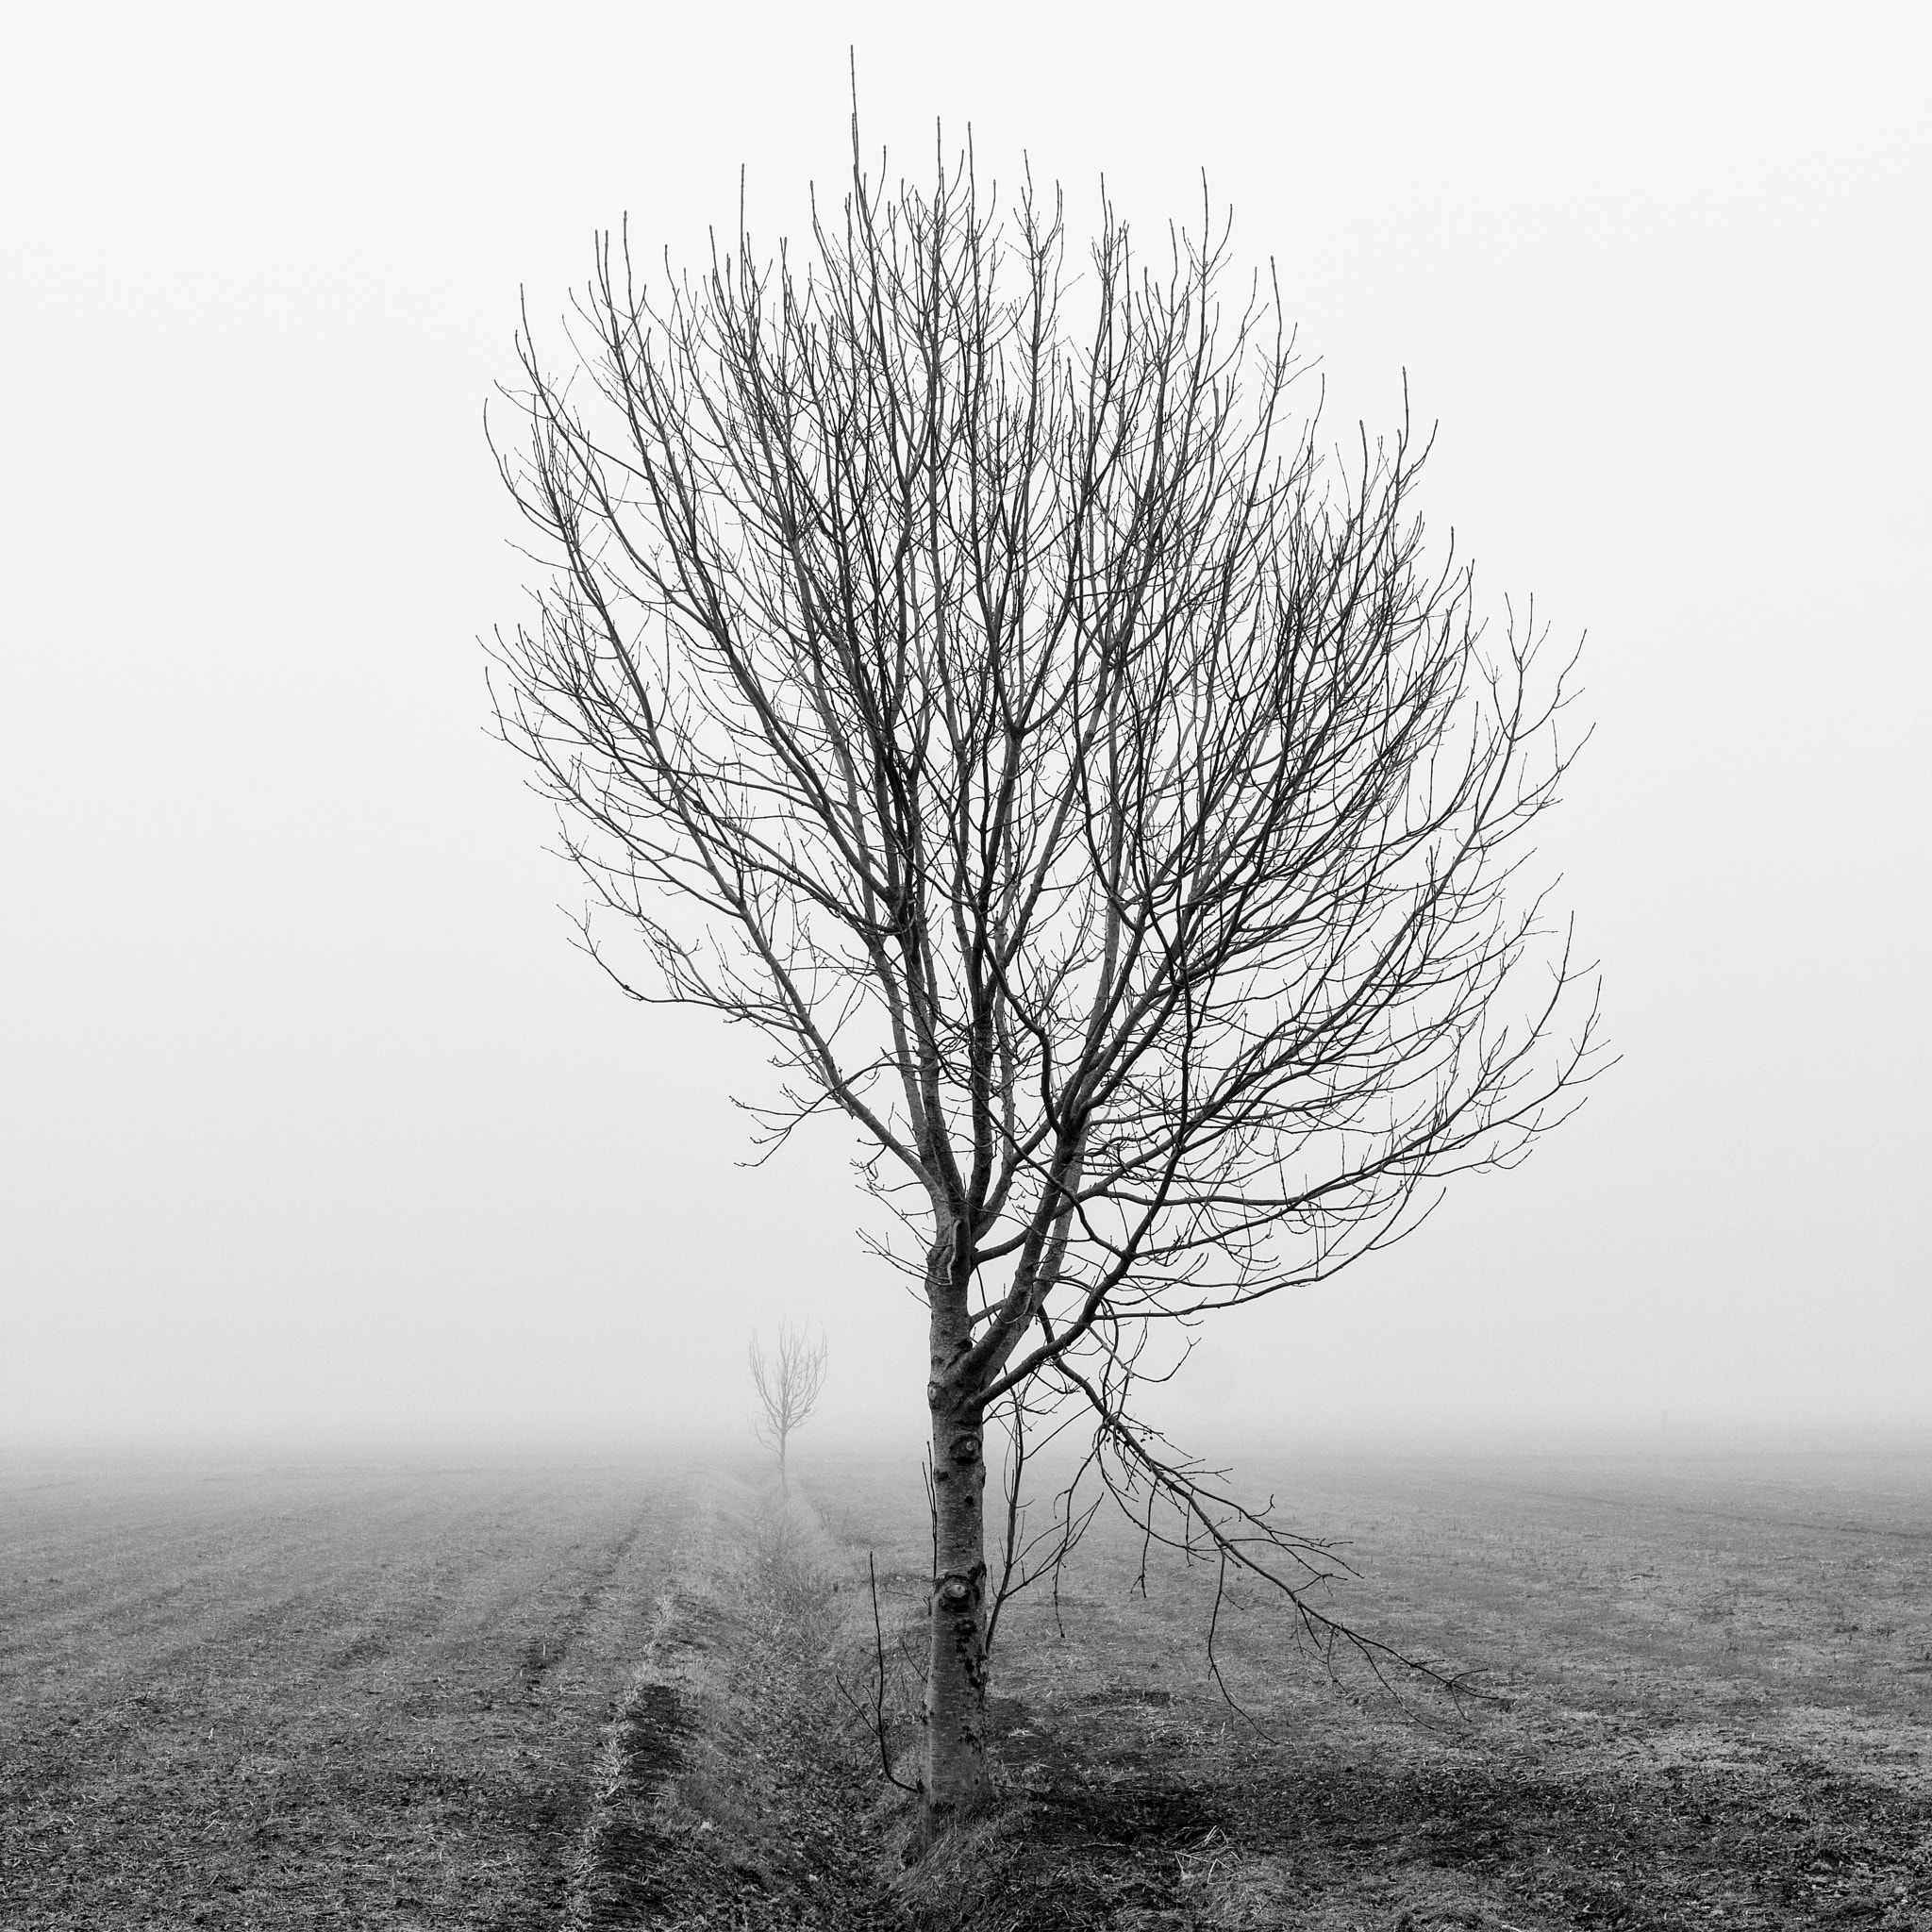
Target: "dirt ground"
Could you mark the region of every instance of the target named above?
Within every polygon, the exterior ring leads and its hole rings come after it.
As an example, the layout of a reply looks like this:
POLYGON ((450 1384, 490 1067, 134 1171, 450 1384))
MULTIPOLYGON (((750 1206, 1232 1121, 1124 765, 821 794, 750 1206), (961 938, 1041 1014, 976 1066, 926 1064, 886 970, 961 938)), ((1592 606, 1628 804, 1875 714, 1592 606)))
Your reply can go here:
POLYGON ((634 1668, 691 1510, 689 1474, 633 1466, 13 1465, 0 1471, 0 1921, 8 1932, 59 1928, 468 1926, 523 1928, 559 1923, 587 1818, 598 1736, 634 1668))
MULTIPOLYGON (((1293 1499, 1298 1526, 1335 1539, 1359 1574, 1328 1606, 1405 1652, 1471 1674, 1477 1696, 1393 1701, 1355 1671, 1332 1682, 1261 1603, 1224 1626, 1218 1647, 1237 1712, 1209 1679, 1201 1644, 1212 1578, 1158 1569, 1138 1595, 1139 1540, 1118 1528, 1098 1534, 1062 1588, 1059 1618, 1043 1598, 1020 1601, 996 1660, 998 1752, 1006 1805, 959 1861, 952 1897, 941 1871, 912 1890, 921 1926, 1402 1927, 1932 1926, 1932 1457, 1340 1462, 1247 1469, 1245 1486, 1293 1499)), ((854 1531, 897 1529, 896 1562, 917 1577, 917 1536, 851 1473, 846 1489, 854 1531)))
POLYGON ((1037 1592, 1009 1608, 994 1670, 995 1799, 967 1831, 922 1852, 911 1802, 887 1786, 864 1715, 874 1685, 868 1553, 880 1574, 891 1746, 910 1771, 925 1534, 916 1461, 808 1463, 791 1507, 758 1471, 291 1471, 137 1486, 7 1490, 0 1673, 0 1926, 547 1925, 921 1932, 1226 1928, 1932 1927, 1932 1457, 1319 1463, 1243 1470, 1248 1484, 1292 1499, 1299 1527, 1340 1540, 1357 1573, 1332 1606, 1405 1652, 1472 1675, 1473 1695, 1393 1700, 1358 1675, 1333 1681, 1260 1603, 1223 1624, 1218 1649, 1238 1710, 1219 1693, 1201 1648, 1212 1579, 1159 1567, 1137 1592, 1138 1541, 1100 1529, 1051 1598, 1037 1592))

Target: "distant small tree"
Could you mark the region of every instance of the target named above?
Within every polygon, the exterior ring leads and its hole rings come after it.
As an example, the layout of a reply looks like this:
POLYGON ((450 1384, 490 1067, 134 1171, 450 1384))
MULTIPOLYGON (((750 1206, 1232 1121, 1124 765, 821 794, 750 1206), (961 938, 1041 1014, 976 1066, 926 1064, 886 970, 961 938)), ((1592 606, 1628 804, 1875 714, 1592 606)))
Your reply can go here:
POLYGON ((822 1329, 814 1341, 808 1327, 795 1329, 789 1322, 781 1321, 774 1360, 768 1360, 755 1332, 749 1345, 748 1361, 759 1407, 752 1424, 758 1441, 776 1454, 783 1492, 789 1496, 788 1446, 790 1438, 812 1414, 828 1372, 828 1344, 822 1329))
MULTIPOLYGON (((1534 623, 1486 635, 1466 562, 1425 545, 1414 500, 1427 448, 1407 428, 1332 456, 1298 398, 1304 369, 1269 284, 1225 301, 1226 234, 1208 222, 1144 265, 1110 206, 1077 278, 1065 269, 1061 204, 1027 189, 1004 219, 967 162, 888 195, 863 171, 855 115, 851 184, 840 214, 815 213, 808 247, 761 263, 748 241, 647 291, 624 240, 601 240, 575 375, 551 376, 524 330, 525 451, 499 459, 551 571, 530 625, 496 640, 498 719, 559 806, 564 843, 593 894, 583 942, 632 997, 699 1005, 763 1032, 781 1070, 762 1117, 774 1141, 823 1111, 842 1112, 863 1141, 860 1174, 904 1232, 883 1244, 924 1302, 934 1534, 922 1790, 940 1817, 981 1789, 991 1647, 1000 1602, 1040 1571, 1018 1550, 1025 1452, 1070 1409, 1091 1425, 1085 1465, 1154 1540, 1279 1591, 1318 1646, 1387 1658, 1323 1607, 1327 1554, 1172 1447, 1138 1408, 1136 1384, 1177 1367, 1191 1324, 1283 1289, 1318 1283, 1414 1227, 1446 1176, 1511 1162, 1563 1114, 1593 1052, 1595 1002, 1562 920, 1521 876, 1575 744, 1562 730, 1569 662, 1542 675, 1534 623), (988 1568, 988 1428, 1007 1434, 1006 1552, 988 1568), (607 918, 634 944, 637 966, 606 952, 607 918)), ((1067 1491, 1043 1560, 1058 1561, 1087 1518, 1067 1491)))

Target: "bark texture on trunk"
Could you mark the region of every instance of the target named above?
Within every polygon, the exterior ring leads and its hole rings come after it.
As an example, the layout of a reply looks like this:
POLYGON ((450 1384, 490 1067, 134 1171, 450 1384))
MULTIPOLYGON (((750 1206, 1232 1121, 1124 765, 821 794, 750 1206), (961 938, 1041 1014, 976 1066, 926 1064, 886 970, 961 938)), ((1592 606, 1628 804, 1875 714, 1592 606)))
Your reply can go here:
POLYGON ((987 1568, 984 1557, 982 1426, 977 1419, 934 1409, 932 1450, 937 1546, 931 1613, 931 1646, 925 1705, 927 1757, 926 1800, 930 1812, 955 1812, 977 1796, 985 1778, 987 1568))
POLYGON ((936 1818, 958 1812, 978 1795, 985 1781, 987 1566, 985 1561, 983 1424, 976 1402, 955 1380, 971 1341, 965 1285, 942 1277, 936 1264, 930 1283, 932 1376, 929 1386, 935 1553, 925 1707, 925 1798, 928 1814, 936 1818))

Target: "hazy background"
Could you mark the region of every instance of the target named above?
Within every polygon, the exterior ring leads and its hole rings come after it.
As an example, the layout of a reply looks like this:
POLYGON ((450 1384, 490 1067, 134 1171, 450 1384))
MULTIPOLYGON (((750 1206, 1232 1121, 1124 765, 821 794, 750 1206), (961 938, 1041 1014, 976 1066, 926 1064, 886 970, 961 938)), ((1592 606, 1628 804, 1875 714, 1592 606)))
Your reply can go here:
POLYGON ((701 1020, 626 1006, 567 943, 575 889, 512 756, 488 740, 478 633, 518 616, 524 568, 479 428, 484 396, 509 373, 519 285, 544 325, 589 273, 592 231, 620 219, 687 258, 734 215, 742 163, 754 229, 774 242, 844 169, 847 45, 857 43, 867 139, 914 175, 972 123, 983 171, 1058 176, 1085 233, 1100 177, 1144 229, 1198 208, 1200 171, 1236 208, 1238 251, 1279 263, 1288 305, 1328 374, 1331 425, 1392 421, 1406 367, 1417 412, 1442 426, 1424 507, 1476 557, 1488 597, 1531 592, 1561 639, 1584 632, 1594 740, 1543 842, 1604 969, 1617 1067, 1573 1124, 1515 1174, 1466 1183, 1417 1241, 1331 1287, 1208 1330, 1173 1413, 1204 1450, 1268 1434, 1351 1445, 1412 1438, 1874 1441, 1932 1430, 1927 853, 1928 31, 1924 8, 1057 7, 625 7, 15 9, 0 66, 7 460, 1 473, 0 1442, 743 1440, 745 1337, 788 1311, 824 1320, 835 1366, 817 1441, 916 1440, 924 1375, 920 1312, 859 1249, 846 1140, 833 1127, 757 1173, 727 1093, 758 1089, 757 1043, 701 1020))

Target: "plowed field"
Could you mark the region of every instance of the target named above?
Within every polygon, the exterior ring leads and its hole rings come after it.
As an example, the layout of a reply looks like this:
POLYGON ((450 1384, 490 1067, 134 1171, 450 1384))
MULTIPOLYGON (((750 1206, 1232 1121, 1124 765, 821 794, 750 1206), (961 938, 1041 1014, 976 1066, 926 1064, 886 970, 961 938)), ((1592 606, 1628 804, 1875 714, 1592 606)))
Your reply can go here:
POLYGON ((558 1923, 588 1807, 599 1732, 636 1664, 692 1509, 691 1474, 636 1465, 242 1467, 31 1466, 0 1466, 0 1925, 14 1928, 462 1926, 521 1928, 558 1923))

